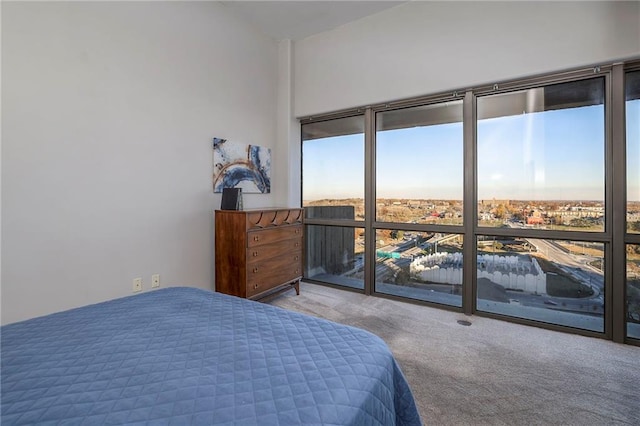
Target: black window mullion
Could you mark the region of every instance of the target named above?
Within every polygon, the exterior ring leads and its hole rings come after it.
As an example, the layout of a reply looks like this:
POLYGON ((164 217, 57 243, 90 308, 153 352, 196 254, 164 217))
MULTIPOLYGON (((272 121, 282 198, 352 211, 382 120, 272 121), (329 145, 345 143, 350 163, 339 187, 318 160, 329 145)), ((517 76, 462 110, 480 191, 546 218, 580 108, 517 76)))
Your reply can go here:
POLYGON ((605 291, 610 295, 605 306, 605 323, 607 337, 619 343, 624 342, 626 331, 626 302, 625 298, 626 276, 626 247, 624 241, 626 225, 626 166, 625 117, 624 71, 623 65, 614 65, 610 79, 609 105, 607 105, 608 137, 609 142, 607 148, 608 158, 606 167, 608 171, 607 200, 609 209, 606 216, 611 218, 608 223, 612 238, 610 256, 605 266, 607 272, 605 283, 605 291))
POLYGON ((375 220, 375 172, 375 114, 370 107, 365 110, 365 220, 365 266, 364 289, 365 294, 372 295, 375 291, 375 264, 376 260, 375 251, 376 246, 375 237, 375 230, 372 225, 375 220))
POLYGON ((464 172, 463 219, 464 233, 463 260, 464 267, 463 272, 463 296, 462 300, 463 312, 469 316, 476 311, 477 277, 476 258, 477 254, 476 237, 474 231, 477 227, 477 183, 476 144, 476 101, 474 93, 470 90, 465 93, 463 112, 464 154, 464 172))

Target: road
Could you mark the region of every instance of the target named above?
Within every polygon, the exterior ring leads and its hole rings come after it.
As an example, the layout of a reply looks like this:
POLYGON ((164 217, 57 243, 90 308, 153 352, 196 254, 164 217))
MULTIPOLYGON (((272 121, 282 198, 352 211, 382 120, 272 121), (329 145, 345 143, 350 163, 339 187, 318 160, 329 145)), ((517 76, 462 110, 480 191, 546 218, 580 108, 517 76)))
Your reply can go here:
POLYGON ((568 253, 563 250, 554 242, 540 239, 526 239, 529 243, 536 247, 536 249, 551 261, 555 263, 562 269, 576 278, 582 283, 591 287, 594 291, 592 298, 597 298, 602 299, 604 284, 604 277, 601 271, 590 265, 589 262, 595 260, 593 257, 584 255, 576 255, 568 253))

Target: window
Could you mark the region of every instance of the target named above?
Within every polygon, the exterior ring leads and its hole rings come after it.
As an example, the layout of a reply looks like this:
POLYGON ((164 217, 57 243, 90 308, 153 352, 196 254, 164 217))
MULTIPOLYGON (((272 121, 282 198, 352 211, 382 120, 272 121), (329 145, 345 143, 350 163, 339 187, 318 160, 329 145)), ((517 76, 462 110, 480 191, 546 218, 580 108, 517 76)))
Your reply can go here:
POLYGON ((482 227, 499 227, 508 229, 506 237, 479 235, 477 241, 477 310, 600 332, 604 332, 604 244, 600 242, 545 239, 546 231, 561 231, 603 233, 605 229, 605 134, 604 78, 593 78, 478 98, 477 148, 478 198, 478 225, 482 227), (535 231, 536 238, 526 237, 522 230, 535 231))
POLYGON ((364 220, 364 116, 357 116, 302 125, 302 197, 306 218, 364 220))
POLYGON ((376 116, 375 168, 376 220, 375 288, 376 292, 458 307, 462 306, 463 260, 463 236, 456 233, 463 223, 463 169, 464 165, 463 103, 462 99, 378 112, 376 116), (452 233, 443 233, 430 227, 453 224, 452 233))
POLYGON ((462 306, 463 261, 463 236, 458 234, 448 234, 382 229, 376 231, 376 266, 375 271, 377 292, 459 307, 462 306))
POLYGON ((526 238, 504 238, 479 236, 477 244, 477 305, 479 310, 533 320, 600 332, 604 331, 604 273, 603 269, 604 245, 600 243, 526 238))
POLYGON ((364 116, 355 116, 311 123, 302 125, 302 204, 305 210, 305 266, 304 277, 312 280, 364 290, 364 229, 354 226, 365 219, 364 206, 364 116), (329 221, 331 225, 321 224, 314 224, 314 220, 329 221))
POLYGON ((304 277, 332 284, 359 289, 364 289, 364 230, 360 228, 332 226, 307 225, 305 234, 306 256, 304 277))
POLYGON ((377 130, 376 139, 376 219, 382 222, 439 224, 462 224, 463 176, 463 150, 462 101, 454 101, 449 103, 430 105, 378 113, 376 119, 377 130))
POLYGON ((478 156, 478 223, 482 226, 587 231, 604 231, 604 206, 605 124, 604 101, 604 79, 597 78, 478 98, 477 148, 478 156))

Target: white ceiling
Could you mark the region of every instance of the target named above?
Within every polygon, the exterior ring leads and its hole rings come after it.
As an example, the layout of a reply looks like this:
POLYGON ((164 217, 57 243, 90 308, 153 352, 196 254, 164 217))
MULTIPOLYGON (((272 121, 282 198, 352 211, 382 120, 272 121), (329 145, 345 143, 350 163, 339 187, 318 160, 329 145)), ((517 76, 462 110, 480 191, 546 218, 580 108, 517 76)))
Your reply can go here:
POLYGON ((314 34, 333 29, 342 25, 407 2, 405 1, 335 0, 318 1, 314 0, 284 1, 253 1, 233 0, 219 2, 242 19, 257 27, 264 33, 278 40, 285 39, 298 40, 314 34))

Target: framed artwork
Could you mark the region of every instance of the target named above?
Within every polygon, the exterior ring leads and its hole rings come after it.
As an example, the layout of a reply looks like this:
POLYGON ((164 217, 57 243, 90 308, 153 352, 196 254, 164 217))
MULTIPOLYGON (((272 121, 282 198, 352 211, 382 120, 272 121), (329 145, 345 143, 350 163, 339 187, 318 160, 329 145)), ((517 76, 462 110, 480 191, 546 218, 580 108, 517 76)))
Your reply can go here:
POLYGON ((271 157, 270 149, 254 145, 249 145, 226 139, 218 138, 213 138, 213 189, 215 193, 220 193, 225 188, 241 188, 243 193, 270 193, 271 157))

